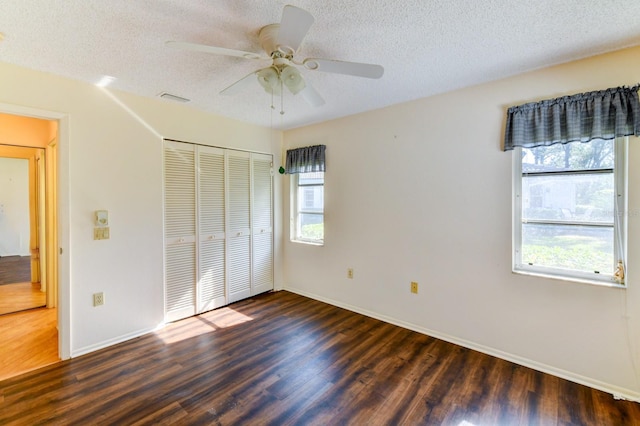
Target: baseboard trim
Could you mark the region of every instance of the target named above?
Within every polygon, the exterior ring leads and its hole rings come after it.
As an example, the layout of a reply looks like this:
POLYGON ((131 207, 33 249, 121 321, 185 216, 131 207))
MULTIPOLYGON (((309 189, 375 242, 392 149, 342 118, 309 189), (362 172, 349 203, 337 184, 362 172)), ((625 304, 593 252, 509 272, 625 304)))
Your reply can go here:
POLYGON ((115 338, 100 342, 96 344, 87 346, 71 351, 71 358, 74 358, 83 355, 120 343, 142 336, 155 331, 164 326, 164 323, 154 328, 150 328, 139 330, 134 332, 119 336, 115 338))
POLYGON ((640 393, 628 389, 622 388, 545 364, 529 359, 470 341, 445 334, 371 311, 312 293, 290 286, 285 286, 284 290, 297 294, 373 318, 392 324, 451 343, 511 362, 526 367, 564 379, 608 393, 612 394, 615 399, 622 399, 636 402, 640 402, 640 393))

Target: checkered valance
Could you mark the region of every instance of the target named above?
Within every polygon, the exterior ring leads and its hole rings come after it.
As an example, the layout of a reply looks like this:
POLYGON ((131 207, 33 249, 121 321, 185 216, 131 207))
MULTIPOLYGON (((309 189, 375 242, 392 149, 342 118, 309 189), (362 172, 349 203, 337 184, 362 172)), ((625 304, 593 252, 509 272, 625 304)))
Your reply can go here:
POLYGON ((529 148, 578 141, 587 142, 593 139, 613 139, 617 137, 632 135, 640 136, 640 105, 637 93, 640 85, 632 87, 620 87, 568 96, 508 108, 504 146, 504 150, 508 151, 518 146, 529 148))
POLYGON ((286 158, 285 173, 289 174, 319 172, 325 172, 325 153, 326 145, 318 145, 288 150, 287 149, 286 158))

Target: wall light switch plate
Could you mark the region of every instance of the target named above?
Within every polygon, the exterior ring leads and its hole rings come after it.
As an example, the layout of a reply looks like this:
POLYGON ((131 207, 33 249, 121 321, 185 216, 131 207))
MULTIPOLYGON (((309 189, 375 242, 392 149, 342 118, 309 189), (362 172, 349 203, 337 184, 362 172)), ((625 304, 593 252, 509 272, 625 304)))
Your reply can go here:
POLYGON ((108 218, 108 211, 106 210, 97 210, 99 211, 95 211, 95 226, 107 226, 109 225, 108 218))

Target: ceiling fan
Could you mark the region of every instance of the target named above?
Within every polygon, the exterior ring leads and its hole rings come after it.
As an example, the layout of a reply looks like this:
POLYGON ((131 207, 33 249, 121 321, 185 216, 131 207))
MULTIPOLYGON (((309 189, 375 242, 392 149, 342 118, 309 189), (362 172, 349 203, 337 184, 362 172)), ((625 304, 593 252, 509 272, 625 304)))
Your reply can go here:
POLYGON ((259 29, 259 40, 262 48, 266 52, 266 56, 250 52, 206 45, 175 41, 167 41, 166 45, 174 48, 243 58, 254 60, 271 59, 272 65, 252 72, 221 91, 221 95, 234 95, 251 83, 256 78, 260 85, 269 93, 276 95, 281 95, 284 86, 294 95, 300 93, 311 106, 320 106, 325 103, 322 97, 308 82, 304 80, 297 67, 301 66, 308 70, 342 74, 375 79, 382 77, 385 69, 380 65, 315 58, 307 58, 299 62, 294 56, 314 21, 313 17, 309 12, 291 5, 285 5, 280 24, 271 24, 259 29))

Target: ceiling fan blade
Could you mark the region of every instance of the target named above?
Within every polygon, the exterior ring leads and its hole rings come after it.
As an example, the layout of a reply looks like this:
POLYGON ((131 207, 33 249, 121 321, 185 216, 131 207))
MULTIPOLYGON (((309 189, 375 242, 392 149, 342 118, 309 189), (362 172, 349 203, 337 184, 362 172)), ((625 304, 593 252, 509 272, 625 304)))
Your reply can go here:
POLYGON ((313 17, 309 12, 291 5, 286 5, 283 10, 280 26, 276 43, 276 45, 283 53, 293 55, 299 47, 314 21, 313 17))
POLYGON ((239 57, 249 59, 263 59, 263 57, 255 53, 225 48, 194 43, 173 41, 168 41, 164 43, 166 46, 183 50, 195 51, 220 55, 239 57))
POLYGON ((299 92, 303 97, 307 103, 314 107, 318 107, 325 104, 325 100, 321 96, 309 82, 305 80, 305 87, 299 92))
POLYGON ((227 87, 220 92, 221 95, 234 95, 238 93, 243 89, 249 85, 255 79, 256 71, 255 71, 247 75, 246 76, 227 87))
POLYGON ((360 63, 342 61, 325 59, 309 58, 303 61, 303 64, 307 69, 312 70, 357 76, 375 79, 381 78, 384 73, 384 68, 380 65, 360 63))

